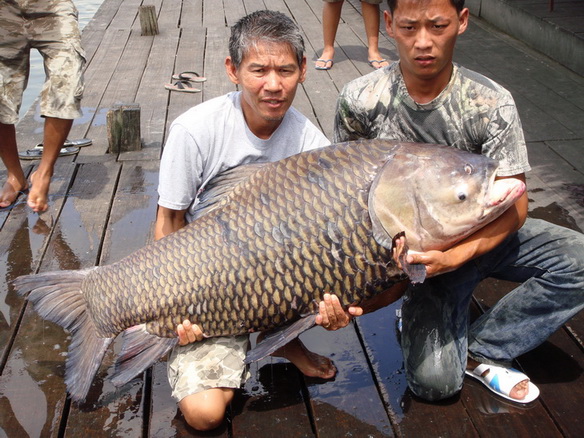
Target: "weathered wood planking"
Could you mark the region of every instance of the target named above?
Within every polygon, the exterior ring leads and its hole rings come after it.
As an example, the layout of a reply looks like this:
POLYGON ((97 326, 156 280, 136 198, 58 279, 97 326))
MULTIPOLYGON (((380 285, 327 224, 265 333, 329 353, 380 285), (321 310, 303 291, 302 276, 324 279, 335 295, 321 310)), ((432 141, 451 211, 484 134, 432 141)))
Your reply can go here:
MULTIPOLYGON (((204 91, 207 87, 212 87, 216 80, 215 76, 226 73, 214 71, 210 66, 204 65, 203 58, 205 50, 206 36, 206 29, 198 26, 193 26, 181 29, 181 36, 180 41, 174 62, 174 66, 172 74, 178 74, 185 71, 194 71, 207 78, 206 82, 192 84, 196 87, 202 90, 201 93, 191 94, 193 93, 168 92, 169 103, 167 109, 167 115, 166 119, 167 131, 172 122, 181 114, 190 108, 202 102, 204 91)), ((170 76, 164 77, 164 81, 171 82, 170 76)), ((187 19, 194 19, 194 16, 187 19)))
POLYGON ((302 334, 301 338, 309 350, 316 352, 332 359, 337 369, 337 374, 333 380, 327 381, 304 377, 308 390, 310 404, 318 437, 350 436, 357 430, 364 436, 389 437, 394 436, 391 423, 368 363, 369 359, 358 337, 355 326, 351 325, 345 329, 334 332, 328 332, 321 328, 315 328, 302 334))

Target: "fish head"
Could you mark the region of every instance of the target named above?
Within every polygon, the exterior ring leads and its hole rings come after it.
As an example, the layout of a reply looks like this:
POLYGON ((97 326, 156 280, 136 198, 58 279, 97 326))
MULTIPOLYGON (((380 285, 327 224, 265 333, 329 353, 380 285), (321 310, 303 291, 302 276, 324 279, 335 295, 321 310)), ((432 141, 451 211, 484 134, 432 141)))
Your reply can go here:
POLYGON ((391 247, 391 238, 401 231, 405 232, 409 248, 414 251, 445 250, 495 219, 518 200, 525 190, 525 184, 516 178, 496 179, 498 162, 483 155, 470 153, 451 147, 423 144, 407 144, 403 143, 388 159, 380 169, 373 182, 369 195, 369 207, 375 239, 383 246, 391 247))

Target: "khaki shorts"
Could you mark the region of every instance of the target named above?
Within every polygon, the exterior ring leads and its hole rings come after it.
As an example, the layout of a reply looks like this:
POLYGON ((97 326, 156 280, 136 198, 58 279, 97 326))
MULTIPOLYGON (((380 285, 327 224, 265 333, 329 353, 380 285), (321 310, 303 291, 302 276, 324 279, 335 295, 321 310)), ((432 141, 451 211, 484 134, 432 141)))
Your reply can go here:
MULTIPOLYGON (((361 0, 362 2, 370 4, 381 4, 383 0, 361 0)), ((342 1, 344 0, 323 0, 324 2, 333 3, 342 1)))
POLYGON ((249 346, 249 338, 247 334, 242 336, 209 338, 203 341, 177 347, 173 350, 168 361, 168 376, 173 398, 180 402, 184 397, 212 388, 239 388, 249 376, 244 360, 249 346))
POLYGON ((0 123, 13 124, 18 121, 18 115, 22 101, 22 96, 28 80, 30 49, 36 48, 43 56, 46 79, 40 97, 41 116, 67 119, 73 119, 81 116, 80 102, 83 92, 83 68, 85 64, 85 55, 81 46, 76 7, 71 0, 1 0, 0 8, 0 123))

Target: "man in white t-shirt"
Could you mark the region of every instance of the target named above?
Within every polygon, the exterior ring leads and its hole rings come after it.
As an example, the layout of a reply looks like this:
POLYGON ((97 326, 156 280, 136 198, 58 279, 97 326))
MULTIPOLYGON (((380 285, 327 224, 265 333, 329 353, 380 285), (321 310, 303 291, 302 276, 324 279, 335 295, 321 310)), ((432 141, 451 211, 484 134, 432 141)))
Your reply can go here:
MULTIPOLYGON (((304 82, 306 70, 303 39, 297 26, 286 15, 271 11, 258 11, 243 18, 233 26, 225 65, 228 76, 241 90, 210 100, 188 110, 173 122, 161 161, 159 191, 160 196, 154 236, 159 239, 183 227, 192 219, 198 194, 213 177, 225 170, 250 162, 271 162, 304 151, 328 145, 329 141, 310 121, 291 106, 298 84, 304 82)), ((227 405, 246 376, 243 362, 248 346, 248 336, 205 339, 199 327, 186 321, 177 328, 180 346, 173 351, 168 363, 169 380, 175 397, 186 420, 194 429, 205 430, 213 429, 222 423, 227 405)), ((286 358, 296 365, 305 375, 331 379, 337 371, 330 360, 309 351, 297 339, 273 354, 286 358)), ((332 325, 327 316, 325 326, 332 325)), ((345 318, 344 312, 337 317, 345 318)))

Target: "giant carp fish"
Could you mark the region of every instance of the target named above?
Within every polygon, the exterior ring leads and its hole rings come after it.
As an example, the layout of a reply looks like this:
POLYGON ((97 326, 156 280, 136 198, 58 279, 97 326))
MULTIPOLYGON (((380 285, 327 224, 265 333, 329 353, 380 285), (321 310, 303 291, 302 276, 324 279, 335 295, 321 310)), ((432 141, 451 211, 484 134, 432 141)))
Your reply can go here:
MULTIPOLYGON (((222 174, 203 192, 195 220, 178 231, 135 252, 113 264, 74 271, 61 271, 22 276, 13 281, 18 294, 27 296, 41 316, 64 327, 72 334, 66 362, 65 384, 73 401, 84 400, 110 342, 123 331, 124 340, 111 381, 119 387, 154 363, 177 344, 176 326, 186 319, 199 325, 207 337, 236 335, 283 328, 278 336, 269 336, 251 352, 248 361, 262 358, 313 325, 323 293, 336 294, 343 305, 359 304, 407 277, 392 257, 392 240, 404 231, 410 251, 445 250, 502 214, 526 190, 523 182, 513 179, 495 179, 498 163, 490 158, 444 146, 375 140, 341 143, 296 155, 276 162, 244 165, 222 174)), ((414 269, 416 281, 424 281, 425 267, 421 275, 414 269)))

